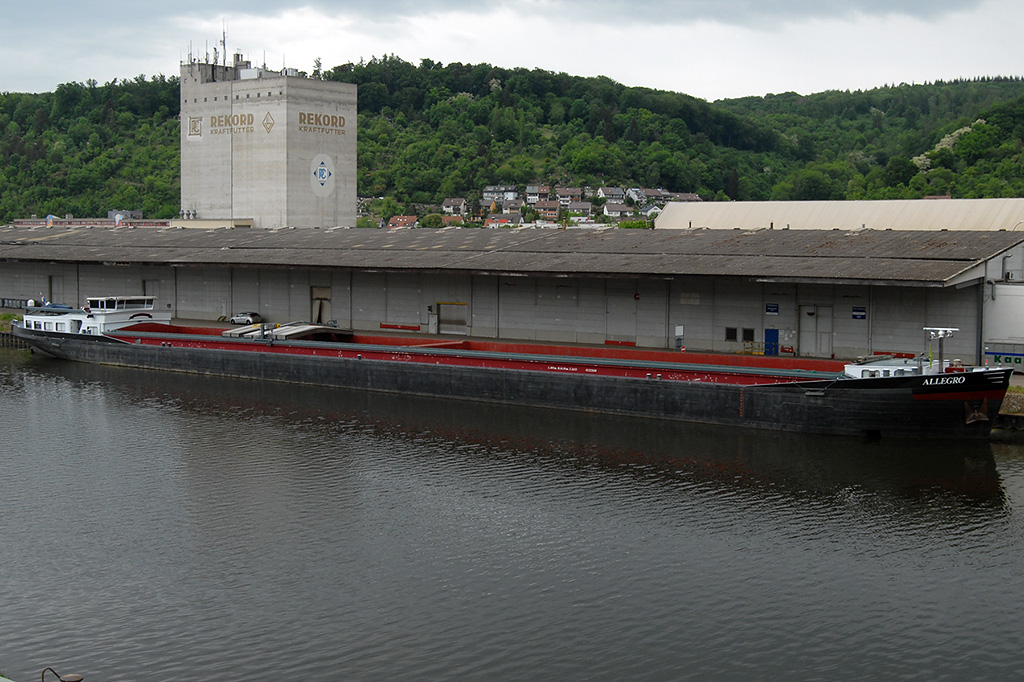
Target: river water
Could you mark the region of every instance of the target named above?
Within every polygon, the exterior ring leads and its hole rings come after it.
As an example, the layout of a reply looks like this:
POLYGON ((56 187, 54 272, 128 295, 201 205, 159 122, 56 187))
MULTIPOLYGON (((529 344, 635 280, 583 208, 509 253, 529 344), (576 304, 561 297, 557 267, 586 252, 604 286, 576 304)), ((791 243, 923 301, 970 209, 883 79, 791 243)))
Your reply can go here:
POLYGON ((77 365, 0 351, 0 675, 28 682, 47 666, 84 675, 88 682, 140 680, 745 680, 1008 679, 1023 671, 1024 449, 1020 444, 873 443, 566 413, 77 365))

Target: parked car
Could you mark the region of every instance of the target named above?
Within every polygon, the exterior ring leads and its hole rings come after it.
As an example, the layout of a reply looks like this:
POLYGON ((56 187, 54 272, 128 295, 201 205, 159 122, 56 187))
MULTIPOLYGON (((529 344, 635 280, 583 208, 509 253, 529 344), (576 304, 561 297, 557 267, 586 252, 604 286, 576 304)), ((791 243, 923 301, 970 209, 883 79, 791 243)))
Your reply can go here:
POLYGON ((255 324, 261 322, 262 320, 261 316, 255 312, 240 312, 230 317, 229 322, 233 324, 241 324, 245 325, 250 324, 255 324))

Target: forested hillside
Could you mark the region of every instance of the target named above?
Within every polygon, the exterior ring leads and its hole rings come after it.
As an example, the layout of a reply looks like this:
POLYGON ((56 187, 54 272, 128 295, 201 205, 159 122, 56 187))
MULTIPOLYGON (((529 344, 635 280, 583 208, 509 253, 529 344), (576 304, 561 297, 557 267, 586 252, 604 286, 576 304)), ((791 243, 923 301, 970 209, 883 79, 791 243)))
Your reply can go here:
MULTIPOLYGON (((907 198, 947 194, 957 197, 1024 196, 1024 81, 1014 77, 885 87, 865 92, 829 92, 805 96, 790 93, 709 103, 686 95, 627 86, 604 78, 584 78, 546 71, 424 62, 417 66, 391 56, 314 72, 312 76, 359 84, 358 192, 364 196, 387 196, 399 204, 438 204, 448 196, 478 197, 485 184, 547 183, 657 187, 676 192, 696 192, 706 200, 907 198)), ((112 209, 142 209, 147 217, 172 217, 179 211, 178 79, 141 77, 104 85, 68 83, 44 94, 0 93, 0 222, 35 214, 99 216, 112 209)))
POLYGON ((108 210, 141 210, 149 217, 177 216, 179 206, 179 91, 177 79, 138 77, 132 80, 98 86, 95 82, 62 84, 52 93, 36 94, 0 93, 0 223, 34 214, 105 216, 108 210))
POLYGON ((987 79, 920 85, 903 85, 853 93, 834 91, 803 97, 792 93, 765 97, 725 101, 718 104, 735 114, 757 117, 798 145, 802 164, 772 188, 771 199, 848 199, 917 198, 923 195, 951 195, 959 198, 1024 196, 1024 172, 1021 165, 1024 105, 1024 82, 1019 78, 987 79))

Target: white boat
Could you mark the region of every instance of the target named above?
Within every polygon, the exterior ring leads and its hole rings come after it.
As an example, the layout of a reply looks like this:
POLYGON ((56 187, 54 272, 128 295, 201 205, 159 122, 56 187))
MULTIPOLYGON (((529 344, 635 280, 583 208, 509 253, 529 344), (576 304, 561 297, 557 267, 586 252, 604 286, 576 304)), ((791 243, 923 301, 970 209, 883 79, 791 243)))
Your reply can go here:
POLYGON ((30 300, 23 318, 22 328, 28 329, 75 334, 101 335, 144 322, 170 323, 172 313, 155 310, 155 296, 108 296, 87 298, 86 306, 77 309, 67 305, 49 303, 37 306, 30 300))

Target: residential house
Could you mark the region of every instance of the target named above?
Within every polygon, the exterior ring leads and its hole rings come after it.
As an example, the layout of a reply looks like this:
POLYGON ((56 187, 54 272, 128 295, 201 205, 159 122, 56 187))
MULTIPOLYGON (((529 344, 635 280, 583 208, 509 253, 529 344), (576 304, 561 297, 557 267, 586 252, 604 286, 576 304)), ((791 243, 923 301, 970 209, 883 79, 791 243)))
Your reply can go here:
POLYGON ((524 199, 517 199, 507 200, 502 204, 501 211, 504 214, 521 214, 525 205, 524 199))
POLYGON ((626 197, 634 202, 638 206, 643 206, 646 202, 646 196, 641 188, 634 187, 626 190, 626 197))
POLYGON ((517 214, 501 214, 489 217, 484 222, 484 227, 487 228, 510 227, 515 227, 522 223, 522 216, 517 214))
POLYGON ((568 207, 570 202, 578 202, 582 200, 582 188, 560 187, 555 190, 557 199, 562 207, 568 207))
POLYGON ((592 216, 593 207, 591 202, 587 201, 573 201, 568 204, 567 209, 569 213, 588 218, 592 216))
POLYGON ((648 203, 654 203, 662 205, 671 199, 672 193, 662 189, 644 189, 643 191, 646 197, 648 203))
POLYGON ((410 228, 418 226, 418 217, 414 215, 397 215, 391 217, 387 225, 388 229, 401 228, 410 228))
POLYGON ((527 185, 526 190, 526 203, 531 206, 535 205, 538 201, 546 201, 550 199, 550 187, 547 185, 527 185))
POLYGON ((467 201, 463 198, 446 198, 442 204, 442 213, 448 215, 465 216, 468 211, 468 206, 467 201))
POLYGON ((515 186, 494 185, 490 186, 486 186, 483 191, 483 203, 486 204, 492 202, 501 202, 506 200, 510 200, 518 198, 518 192, 515 186))
POLYGON ((534 206, 534 208, 538 213, 539 218, 546 220, 557 221, 559 217, 560 205, 557 200, 540 200, 534 206))
POLYGON ((600 187, 597 192, 597 196, 600 198, 604 198, 608 203, 621 204, 625 203, 625 191, 620 187, 600 187))
POLYGON ((672 199, 672 193, 662 189, 638 188, 631 188, 626 192, 626 196, 632 199, 638 206, 642 206, 651 203, 662 205, 672 199))
POLYGON ((604 215, 613 218, 619 218, 631 215, 632 209, 627 205, 620 203, 613 203, 609 202, 604 205, 603 210, 604 215))
POLYGON ((670 201, 689 202, 698 202, 702 201, 701 197, 695 193, 671 193, 669 199, 670 201))
POLYGON ((664 210, 656 205, 652 204, 639 208, 638 211, 639 215, 648 220, 653 220, 664 210))

